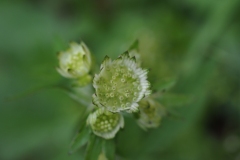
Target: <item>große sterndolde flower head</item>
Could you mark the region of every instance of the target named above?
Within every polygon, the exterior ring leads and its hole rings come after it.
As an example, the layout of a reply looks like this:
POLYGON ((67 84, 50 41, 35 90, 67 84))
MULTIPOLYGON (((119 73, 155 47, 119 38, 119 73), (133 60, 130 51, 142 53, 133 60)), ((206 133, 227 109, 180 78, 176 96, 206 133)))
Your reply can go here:
POLYGON ((86 45, 82 42, 80 44, 73 42, 71 44, 70 42, 70 47, 68 50, 60 52, 58 56, 59 62, 59 66, 57 69, 58 72, 63 76, 67 78, 80 78, 86 76, 89 72, 91 68, 92 59, 91 58, 91 54, 89 50, 86 45))
POLYGON ((124 127, 124 121, 123 116, 119 113, 114 113, 107 111, 103 109, 99 109, 97 110, 91 114, 89 116, 87 120, 87 125, 88 123, 91 127, 94 134, 103 138, 108 139, 114 138, 119 129, 124 127))
POLYGON ((147 79, 147 75, 148 71, 141 68, 137 65, 135 57, 130 57, 128 52, 125 52, 116 59, 113 62, 110 58, 106 56, 100 68, 101 69, 100 73, 95 75, 93 82, 93 85, 96 91, 93 97, 93 103, 99 107, 105 108, 109 111, 114 112, 119 112, 124 110, 133 111, 138 111, 138 103, 143 97, 147 96, 151 93, 150 89, 150 84, 147 79))

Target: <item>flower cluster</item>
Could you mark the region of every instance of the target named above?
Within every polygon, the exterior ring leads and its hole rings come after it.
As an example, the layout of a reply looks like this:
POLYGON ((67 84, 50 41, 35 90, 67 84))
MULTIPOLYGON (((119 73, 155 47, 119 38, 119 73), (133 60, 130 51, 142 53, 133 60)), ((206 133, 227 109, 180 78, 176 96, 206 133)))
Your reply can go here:
MULTIPOLYGON (((151 93, 150 89, 150 84, 147 80, 147 76, 148 70, 144 70, 138 66, 135 57, 130 57, 129 53, 125 52, 119 56, 116 60, 111 60, 107 55, 101 65, 100 69, 100 73, 95 75, 93 81, 93 86, 95 89, 95 94, 93 94, 93 104, 97 106, 100 109, 96 112, 103 110, 108 113, 112 112, 113 115, 121 115, 120 111, 124 111, 133 112, 138 111, 138 106, 139 108, 138 102, 142 99, 147 96, 151 93)), ((94 127, 95 122, 94 120, 90 122, 91 126, 95 134, 104 138, 113 138, 119 129, 124 124, 120 121, 118 121, 118 128, 112 128, 107 130, 104 128, 108 133, 104 133, 94 127)), ((89 116, 91 120, 93 115, 100 123, 104 123, 108 121, 103 121, 103 119, 95 113, 89 116)))
MULTIPOLYGON (((97 141, 96 137, 100 137, 104 139, 113 139, 120 129, 124 127, 124 118, 123 113, 132 113, 135 117, 139 126, 146 130, 149 128, 155 128, 159 126, 162 118, 165 114, 165 111, 161 105, 150 96, 151 95, 150 84, 148 80, 148 70, 141 68, 140 55, 138 51, 138 43, 136 40, 128 51, 120 55, 117 59, 113 60, 106 55, 100 67, 100 72, 93 75, 94 71, 92 68, 92 56, 86 45, 82 42, 79 44, 75 43, 71 43, 69 49, 59 53, 58 57, 59 61, 59 66, 57 70, 63 77, 71 79, 73 82, 71 88, 67 88, 69 96, 84 106, 88 106, 82 120, 84 122, 78 135, 72 144, 71 153, 88 142, 88 148, 91 148, 94 143, 99 144, 101 143, 93 141, 97 141), (90 132, 94 134, 89 135, 90 132), (92 85, 90 85, 92 79, 92 85)), ((113 159, 113 157, 109 158, 110 155, 104 150, 109 147, 105 147, 105 149, 102 149, 94 159, 113 159)))
MULTIPOLYGON (((113 138, 120 128, 123 128, 124 122, 123 116, 121 114, 122 111, 133 112, 139 111, 139 102, 145 97, 151 94, 150 85, 147 79, 148 70, 140 68, 139 54, 133 48, 130 53, 126 52, 122 54, 115 60, 111 60, 108 56, 105 57, 100 67, 100 73, 95 74, 93 81, 93 85, 95 92, 92 97, 92 102, 96 107, 95 112, 91 113, 88 118, 87 123, 92 129, 93 133, 94 133, 98 136, 108 139, 113 138), (137 55, 138 60, 135 59, 137 55)), ((87 81, 86 78, 90 76, 91 65, 92 61, 90 52, 86 45, 83 42, 79 44, 75 43, 70 43, 70 48, 66 51, 62 52, 58 55, 59 61, 59 66, 57 70, 61 75, 67 78, 76 79, 79 81, 87 81)), ((142 111, 140 107, 140 114, 142 111)))

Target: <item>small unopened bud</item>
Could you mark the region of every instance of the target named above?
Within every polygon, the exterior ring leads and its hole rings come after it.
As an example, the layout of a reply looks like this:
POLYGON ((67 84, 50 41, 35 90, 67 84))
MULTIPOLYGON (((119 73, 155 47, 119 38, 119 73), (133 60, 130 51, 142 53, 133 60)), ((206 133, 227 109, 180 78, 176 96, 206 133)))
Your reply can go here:
POLYGON ((94 134, 103 138, 108 139, 114 138, 119 129, 124 127, 124 120, 122 115, 118 113, 114 113, 107 111, 103 109, 99 109, 94 112, 95 113, 90 114, 87 120, 87 122, 91 127, 94 134))
POLYGON ((166 115, 166 112, 162 105, 153 99, 151 98, 145 98, 139 102, 139 116, 137 121, 140 127, 144 128, 142 129, 152 128, 156 128, 160 125, 162 118, 162 117, 166 115))
POLYGON ((91 54, 89 50, 86 45, 82 42, 79 44, 72 42, 69 49, 65 51, 60 52, 58 56, 59 62, 59 66, 57 69, 58 72, 63 76, 67 78, 80 78, 86 76, 89 72, 91 68, 91 64, 92 62, 91 58, 91 54))

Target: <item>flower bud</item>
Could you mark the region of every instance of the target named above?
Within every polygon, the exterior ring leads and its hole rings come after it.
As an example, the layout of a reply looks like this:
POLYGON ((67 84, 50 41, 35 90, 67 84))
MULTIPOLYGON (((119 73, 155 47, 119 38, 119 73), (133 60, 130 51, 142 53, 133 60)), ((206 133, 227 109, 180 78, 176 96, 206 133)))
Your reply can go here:
POLYGON ((147 80, 147 76, 148 70, 143 70, 137 65, 135 57, 131 58, 127 52, 119 56, 119 58, 113 61, 108 57, 106 56, 101 66, 101 70, 99 74, 94 76, 93 85, 96 91, 93 97, 93 103, 99 107, 102 107, 112 112, 119 112, 123 110, 132 111, 138 111, 138 106, 137 102, 139 102, 143 97, 147 96, 152 92, 148 89, 150 88, 150 84, 147 80))
POLYGON ((94 112, 95 113, 90 114, 87 120, 87 122, 91 127, 94 134, 103 138, 108 139, 114 138, 119 129, 124 127, 124 120, 122 115, 118 113, 114 113, 107 111, 103 109, 99 109, 94 112))
POLYGON ((165 116, 166 112, 164 108, 161 105, 161 104, 154 100, 150 98, 145 98, 139 102, 139 116, 137 121, 140 127, 144 128, 142 129, 152 128, 156 128, 160 125, 162 117, 165 116))
POLYGON ((58 72, 63 76, 67 78, 80 78, 86 76, 89 72, 91 68, 91 64, 92 62, 91 58, 91 54, 89 50, 86 45, 82 42, 79 44, 73 42, 70 44, 70 48, 66 51, 60 52, 58 56, 59 62, 59 66, 57 69, 58 72))

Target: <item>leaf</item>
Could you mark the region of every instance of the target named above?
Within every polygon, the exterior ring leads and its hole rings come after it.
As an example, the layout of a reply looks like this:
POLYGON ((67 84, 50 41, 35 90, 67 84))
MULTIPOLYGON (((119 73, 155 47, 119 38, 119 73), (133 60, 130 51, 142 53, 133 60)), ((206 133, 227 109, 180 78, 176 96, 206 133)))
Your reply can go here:
POLYGON ((166 107, 180 107, 185 106, 192 102, 193 98, 192 97, 188 95, 176 94, 171 94, 165 93, 167 94, 164 94, 160 97, 158 99, 161 104, 162 104, 166 107))
POLYGON ((85 158, 85 160, 97 160, 102 150, 102 139, 98 137, 93 134, 90 137, 90 138, 87 148, 85 158))
POLYGON ((104 140, 103 143, 103 151, 108 160, 114 160, 115 158, 115 144, 113 139, 109 140, 104 140))
POLYGON ((179 120, 184 121, 185 119, 181 113, 179 113, 173 109, 168 108, 166 111, 168 111, 166 113, 166 117, 167 117, 173 120, 179 120))
POLYGON ((69 153, 70 154, 74 153, 78 149, 85 145, 89 139, 90 135, 90 130, 89 128, 85 126, 77 135, 72 143, 70 148, 69 153))
POLYGON ((153 89, 155 89, 159 91, 166 91, 173 87, 176 83, 176 79, 171 79, 167 80, 164 81, 160 82, 159 82, 153 86, 153 89))
POLYGON ((52 84, 48 84, 50 85, 44 85, 46 86, 39 87, 26 91, 25 91, 21 93, 11 97, 7 97, 5 100, 5 102, 10 102, 20 100, 31 96, 36 94, 40 92, 48 89, 52 89, 58 86, 59 85, 52 84))

